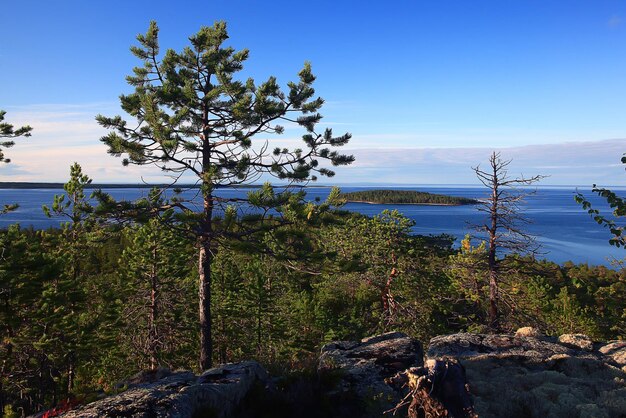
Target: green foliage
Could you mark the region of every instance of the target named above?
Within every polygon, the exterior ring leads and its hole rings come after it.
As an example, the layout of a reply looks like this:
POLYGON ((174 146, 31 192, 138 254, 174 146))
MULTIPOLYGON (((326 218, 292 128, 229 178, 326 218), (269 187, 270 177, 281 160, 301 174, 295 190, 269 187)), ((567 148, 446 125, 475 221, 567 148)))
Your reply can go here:
POLYGON ((49 348, 40 347, 48 352, 58 350, 58 358, 53 360, 60 369, 59 373, 65 381, 63 391, 68 397, 73 392, 78 371, 86 363, 90 361, 90 344, 94 342, 84 338, 85 330, 97 326, 97 319, 90 315, 89 305, 91 282, 98 272, 93 270, 88 255, 90 249, 98 247, 92 242, 97 234, 90 216, 93 209, 85 194, 84 188, 91 183, 91 179, 83 173, 79 164, 75 163, 70 168, 70 180, 64 185, 65 195, 55 195, 51 211, 47 206, 43 206, 44 213, 48 216, 56 215, 67 218, 68 222, 64 224, 59 234, 53 234, 58 245, 49 252, 58 265, 58 274, 42 293, 43 302, 42 307, 50 307, 50 311, 45 314, 53 320, 46 333, 52 337, 44 342, 49 348))
POLYGON ((450 257, 450 263, 447 271, 451 282, 452 291, 455 296, 455 312, 458 316, 455 321, 470 329, 475 329, 485 325, 487 308, 488 294, 487 257, 486 243, 482 241, 478 246, 472 246, 471 235, 467 234, 461 243, 460 251, 450 257))
POLYGON ((457 205, 478 204, 477 200, 467 198, 443 195, 416 191, 394 190, 367 190, 340 194, 339 197, 350 202, 361 202, 387 204, 418 204, 441 205, 457 205))
MULTIPOLYGON (((338 189, 333 191, 327 201, 314 205, 303 204, 300 192, 278 193, 268 184, 248 196, 259 205, 274 205, 289 230, 273 228, 277 220, 271 215, 249 220, 227 212, 223 218, 214 218, 228 234, 222 234, 212 261, 211 282, 215 359, 222 363, 254 358, 276 372, 311 369, 321 345, 332 340, 355 340, 387 330, 401 330, 426 342, 431 336, 460 331, 482 331, 486 330, 487 250, 484 242, 473 246, 468 236, 455 251, 448 237, 423 237, 410 234, 414 222, 395 211, 386 211, 372 218, 331 209, 340 202, 338 189), (244 239, 238 234, 252 225, 256 228, 244 239)), ((57 404, 72 393, 83 399, 93 399, 99 389, 114 391, 120 380, 149 367, 193 368, 199 341, 195 338, 197 273, 190 262, 196 249, 174 207, 176 196, 168 202, 159 189, 135 207, 149 213, 154 207, 171 207, 131 224, 113 228, 92 219, 97 210, 90 205, 83 191, 90 181, 75 164, 63 197, 56 197, 50 212, 71 219, 62 228, 45 231, 24 230, 15 225, 0 231, 0 368, 2 410, 33 413, 57 404)), ((508 332, 525 325, 533 325, 550 335, 581 332, 603 340, 626 338, 626 270, 546 262, 511 254, 499 260, 508 277, 500 282, 502 329, 508 332)), ((277 399, 288 414, 294 405, 280 394, 277 399)), ((289 382, 283 382, 281 393, 290 394, 289 382)))
POLYGON ((66 226, 70 228, 78 228, 80 224, 86 220, 87 216, 93 212, 93 208, 87 199, 85 193, 85 188, 91 184, 92 180, 87 175, 82 173, 82 167, 76 162, 70 167, 70 179, 63 187, 65 194, 61 195, 55 195, 51 210, 46 204, 42 208, 47 217, 51 217, 52 215, 65 217, 69 219, 70 223, 66 226))
MULTIPOLYGON (((9 163, 10 159, 4 156, 4 149, 12 147, 15 143, 12 139, 19 137, 27 137, 31 136, 32 127, 28 126, 24 126, 16 129, 13 125, 3 121, 6 113, 5 111, 0 110, 0 163, 9 163)), ((16 210, 19 206, 16 204, 3 204, 3 208, 0 208, 0 215, 16 210)))
POLYGON ((302 180, 309 179, 312 172, 329 176, 334 174, 331 169, 319 167, 319 159, 328 159, 334 166, 350 163, 354 159, 330 150, 329 146, 342 146, 350 139, 349 134, 334 138, 330 129, 321 134, 315 133, 314 128, 321 118, 318 112, 324 101, 316 97, 312 84, 315 79, 307 62, 299 74, 299 82, 288 82, 289 92, 282 92, 274 76, 257 86, 251 77, 244 82, 234 79, 249 56, 248 50, 237 51, 222 44, 228 39, 225 22, 216 22, 212 27, 202 27, 199 32, 189 38, 191 45, 179 52, 170 49, 160 57, 157 24, 151 21, 147 34, 137 36, 140 46, 131 47, 133 54, 143 62, 126 81, 136 89, 134 93, 120 97, 123 110, 138 120, 140 126, 131 128, 120 116, 112 117, 97 116, 97 120, 103 127, 114 130, 102 139, 114 156, 127 155, 124 164, 153 164, 167 171, 193 173, 202 181, 204 195, 217 185, 246 183, 261 173, 270 173, 281 179, 302 180), (277 150, 268 154, 253 147, 252 138, 261 133, 281 134, 284 129, 280 122, 294 121, 306 130, 303 140, 306 150, 277 150))
MULTIPOLYGON (((548 335, 559 335, 563 333, 584 333, 598 339, 609 339, 622 338, 626 329, 624 321, 626 288, 624 284, 625 270, 616 271, 602 266, 592 267, 567 263, 563 266, 513 254, 501 259, 502 267, 507 273, 506 279, 501 281, 500 289, 502 318, 501 325, 503 331, 512 332, 523 326, 534 326, 548 335)), ((484 242, 474 247, 467 236, 459 252, 450 257, 451 262, 447 270, 452 286, 451 290, 454 321, 469 330, 483 332, 487 330, 485 298, 488 291, 488 276, 485 269, 486 253, 484 242)))
POLYGON ((12 139, 22 136, 23 137, 27 137, 31 136, 32 127, 26 126, 16 128, 11 124, 4 122, 5 111, 0 110, 0 162, 9 163, 11 160, 5 157, 3 149, 12 147, 15 143, 12 139))
POLYGON ((430 327, 439 313, 440 292, 434 289, 443 287, 446 281, 439 264, 447 250, 438 246, 435 241, 409 235, 413 222, 396 211, 383 211, 379 216, 368 218, 357 215, 346 216, 345 222, 323 229, 319 242, 328 253, 335 254, 334 262, 327 266, 327 272, 314 284, 319 302, 318 314, 328 339, 348 339, 392 329, 401 329, 420 336, 427 336, 438 327, 430 327))
POLYGON ((55 272, 51 267, 51 261, 45 250, 40 232, 36 237, 34 231, 22 231, 17 224, 0 233, 0 244, 2 248, 2 262, 0 266, 0 325, 0 338, 1 344, 0 348, 2 389, 1 399, 9 402, 15 410, 33 403, 41 407, 50 401, 40 392, 50 390, 56 385, 50 373, 50 366, 46 357, 38 348, 47 336, 45 332, 45 322, 41 322, 43 310, 50 311, 50 307, 41 305, 41 288, 50 282, 49 276, 55 272))
POLYGON ((583 333, 595 337, 598 333, 594 328, 594 322, 590 316, 590 312, 584 310, 576 299, 575 295, 569 294, 567 287, 562 287, 556 297, 548 303, 549 309, 547 313, 546 323, 550 327, 549 332, 552 334, 559 335, 567 333, 583 333))
MULTIPOLYGON (((594 183, 592 191, 605 200, 612 211, 613 218, 602 215, 599 210, 594 208, 591 203, 579 192, 575 198, 577 202, 581 204, 584 210, 586 210, 598 224, 609 229, 612 236, 609 240, 609 244, 618 247, 626 247, 626 238, 624 220, 626 217, 626 198, 618 195, 609 189, 597 187, 594 183)), ((626 165, 626 153, 620 161, 626 165)))
POLYGON ((191 367, 191 359, 186 358, 191 348, 195 347, 194 328, 195 312, 190 302, 194 297, 195 277, 192 273, 193 269, 189 262, 193 249, 189 242, 179 236, 171 229, 163 227, 157 219, 152 219, 145 224, 125 229, 125 240, 130 243, 124 250, 121 256, 121 262, 125 267, 120 273, 117 292, 123 303, 121 307, 121 320, 118 331, 118 344, 129 349, 121 354, 134 369, 155 369, 159 367, 191 367))

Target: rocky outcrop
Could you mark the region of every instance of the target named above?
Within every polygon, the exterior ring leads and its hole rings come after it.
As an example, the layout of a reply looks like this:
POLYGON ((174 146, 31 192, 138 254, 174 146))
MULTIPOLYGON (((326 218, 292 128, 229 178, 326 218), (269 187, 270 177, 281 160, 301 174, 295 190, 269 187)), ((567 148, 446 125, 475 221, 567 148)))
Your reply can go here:
POLYGON ((626 351, 626 344, 614 343, 595 349, 589 338, 581 335, 567 335, 560 338, 535 337, 524 337, 509 335, 456 334, 433 338, 426 353, 429 358, 446 358, 453 357, 459 360, 465 368, 471 393, 474 399, 476 411, 481 418, 500 417, 562 417, 566 418, 583 417, 615 417, 626 416, 626 375, 619 365, 626 351))
MULTIPOLYGON (((546 337, 529 328, 512 335, 495 335, 462 333, 436 337, 431 340, 425 355, 427 363, 437 360, 444 362, 458 361, 464 368, 477 415, 483 418, 507 417, 511 418, 554 417, 615 417, 626 416, 626 372, 626 342, 593 343, 588 337, 580 334, 569 334, 559 337, 546 337)), ((320 371, 336 370, 341 372, 340 391, 352 390, 370 405, 376 400, 379 413, 391 403, 403 398, 408 390, 397 385, 386 385, 381 379, 412 362, 420 366, 421 345, 402 333, 389 333, 357 342, 339 342, 325 345, 320 361, 320 371)), ((452 387, 464 387, 460 379, 459 382, 449 382, 452 387)), ((418 377, 420 370, 413 366, 412 373, 418 377)))
POLYGON ((626 342, 618 341, 595 343, 582 334, 564 335, 558 338, 542 336, 530 328, 511 335, 495 335, 462 333, 436 337, 431 340, 425 355, 421 343, 403 333, 393 332, 353 342, 344 341, 327 344, 322 348, 317 374, 310 382, 269 380, 264 370, 255 362, 231 364, 212 369, 198 376, 190 372, 161 372, 138 375, 125 382, 126 391, 68 412, 65 417, 224 417, 254 418, 260 416, 258 408, 270 409, 275 417, 299 416, 304 417, 382 417, 384 412, 392 409, 411 391, 421 396, 420 402, 406 403, 394 416, 407 416, 413 407, 414 416, 422 416, 420 409, 426 396, 430 396, 448 409, 448 414, 431 416, 472 416, 475 411, 481 418, 586 417, 626 417, 626 342), (449 413, 455 406, 460 406, 454 414, 449 413), (398 375, 404 379, 398 384, 398 375))
POLYGON ((532 337, 536 338, 541 336, 541 333, 536 328, 532 327, 523 327, 518 329, 515 333, 516 338, 517 337, 532 337))
POLYGON ((336 373, 340 378, 340 382, 336 389, 337 394, 344 392, 351 392, 359 399, 367 403, 374 416, 394 406, 401 398, 400 393, 386 384, 384 380, 411 367, 418 367, 423 365, 423 350, 420 342, 400 332, 391 332, 377 336, 364 339, 358 342, 335 342, 327 344, 322 349, 318 369, 319 373, 336 373))
POLYGON ((123 417, 144 418, 163 417, 190 418, 196 416, 207 416, 219 418, 227 417, 239 404, 256 382, 266 380, 267 376, 265 371, 257 362, 244 362, 235 364, 229 364, 209 370, 198 376, 190 372, 175 372, 153 382, 143 383, 135 383, 123 393, 94 402, 65 413, 62 417, 123 417))

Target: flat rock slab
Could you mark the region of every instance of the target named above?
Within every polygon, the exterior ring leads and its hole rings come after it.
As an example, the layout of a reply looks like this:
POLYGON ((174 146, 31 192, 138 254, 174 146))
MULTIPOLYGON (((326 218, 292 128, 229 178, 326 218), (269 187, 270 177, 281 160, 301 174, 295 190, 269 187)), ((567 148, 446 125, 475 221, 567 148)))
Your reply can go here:
POLYGON ((62 417, 121 417, 144 418, 166 417, 177 418, 191 418, 195 416, 209 416, 219 418, 227 417, 239 405, 256 381, 263 381, 267 379, 266 371, 256 362, 250 361, 233 364, 228 364, 209 370, 198 376, 190 372, 177 372, 155 382, 136 385, 124 392, 80 407, 65 413, 62 417))
POLYGON ((555 355, 573 355, 580 354, 580 350, 543 338, 528 337, 500 334, 481 334, 459 333, 450 335, 440 336, 431 339, 427 353, 428 358, 438 358, 453 357, 461 359, 467 357, 473 357, 481 355, 518 356, 543 361, 555 355))

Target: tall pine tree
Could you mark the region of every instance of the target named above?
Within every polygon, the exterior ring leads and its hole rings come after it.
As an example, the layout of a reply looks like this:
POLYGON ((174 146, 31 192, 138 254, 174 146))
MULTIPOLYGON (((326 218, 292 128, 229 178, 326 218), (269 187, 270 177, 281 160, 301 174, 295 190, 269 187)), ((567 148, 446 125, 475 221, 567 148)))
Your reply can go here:
MULTIPOLYGON (((200 365, 204 370, 212 365, 211 306, 211 266, 224 225, 228 226, 235 209, 226 209, 226 222, 215 221, 214 214, 223 205, 243 204, 242 199, 229 199, 217 196, 215 192, 217 187, 246 184, 272 176, 288 182, 301 182, 316 179, 316 175, 332 176, 335 172, 319 163, 324 159, 335 166, 349 164, 354 158, 330 149, 348 143, 349 134, 334 137, 330 128, 319 134, 315 129, 322 116, 318 113, 324 99, 314 97, 313 83, 315 79, 307 62, 299 74, 299 81, 288 83, 288 92, 283 92, 273 76, 258 86, 252 78, 242 81, 234 79, 250 53, 246 49, 237 51, 223 44, 228 38, 225 22, 216 22, 212 27, 202 27, 199 32, 189 38, 190 45, 179 52, 170 49, 160 56, 157 24, 152 22, 146 34, 137 36, 140 45, 132 47, 130 51, 143 62, 127 80, 136 90, 131 94, 121 96, 122 109, 137 120, 130 124, 120 116, 112 117, 97 116, 100 126, 114 130, 102 139, 114 156, 127 155, 122 164, 153 165, 169 173, 176 179, 189 174, 200 187, 202 206, 199 210, 179 199, 177 205, 187 216, 186 220, 190 232, 195 236, 199 250, 200 365), (285 124, 304 127, 303 148, 291 149, 269 146, 268 135, 283 134, 285 124)), ((283 206, 293 203, 293 196, 280 198, 267 187, 252 200, 267 206, 283 206)), ((286 213, 279 208, 277 212, 264 213, 286 213)))

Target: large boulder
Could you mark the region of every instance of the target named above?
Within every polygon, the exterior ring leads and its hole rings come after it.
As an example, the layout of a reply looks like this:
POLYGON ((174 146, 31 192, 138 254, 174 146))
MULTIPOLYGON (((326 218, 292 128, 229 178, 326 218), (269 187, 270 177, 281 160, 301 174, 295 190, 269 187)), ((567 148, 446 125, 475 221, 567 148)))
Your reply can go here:
POLYGON ((188 418, 196 416, 207 416, 221 418, 229 416, 247 394, 255 383, 268 379, 265 370, 256 362, 250 361, 233 364, 228 364, 209 370, 198 376, 190 372, 175 372, 153 382, 135 383, 125 392, 83 406, 65 413, 62 417, 119 417, 150 418, 155 417, 188 418))
POLYGON ((595 350, 588 339, 578 335, 568 335, 559 339, 544 337, 537 338, 508 335, 456 334, 432 338, 427 351, 427 357, 442 359, 453 357, 459 360, 465 368, 470 391, 474 399, 476 411, 481 418, 500 417, 519 418, 545 417, 564 418, 587 417, 615 417, 626 416, 626 376, 617 363, 626 347, 617 343, 595 350))
POLYGON ((364 339, 357 342, 335 342, 327 344, 322 348, 318 368, 319 373, 336 373, 340 381, 336 390, 337 395, 347 392, 354 394, 356 398, 366 403, 370 412, 376 416, 384 410, 392 408, 401 398, 401 393, 385 383, 385 379, 411 367, 418 367, 423 365, 423 350, 420 342, 400 332, 391 332, 364 339))

